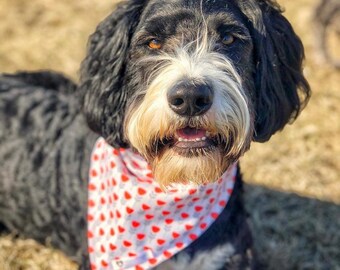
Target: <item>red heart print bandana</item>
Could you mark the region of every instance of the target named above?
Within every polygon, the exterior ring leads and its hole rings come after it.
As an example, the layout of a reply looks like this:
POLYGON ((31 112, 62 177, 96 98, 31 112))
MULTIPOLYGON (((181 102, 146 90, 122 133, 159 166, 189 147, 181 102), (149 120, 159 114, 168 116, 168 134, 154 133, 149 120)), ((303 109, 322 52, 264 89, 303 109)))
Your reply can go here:
POLYGON ((88 248, 92 270, 110 270, 115 269, 134 270, 151 269, 179 252, 189 245, 204 233, 218 217, 226 205, 233 189, 237 171, 236 164, 232 165, 217 182, 199 186, 192 184, 175 184, 163 192, 158 183, 154 180, 148 163, 138 154, 129 149, 115 149, 108 145, 103 138, 98 138, 92 153, 88 188, 89 192, 88 205, 88 248))

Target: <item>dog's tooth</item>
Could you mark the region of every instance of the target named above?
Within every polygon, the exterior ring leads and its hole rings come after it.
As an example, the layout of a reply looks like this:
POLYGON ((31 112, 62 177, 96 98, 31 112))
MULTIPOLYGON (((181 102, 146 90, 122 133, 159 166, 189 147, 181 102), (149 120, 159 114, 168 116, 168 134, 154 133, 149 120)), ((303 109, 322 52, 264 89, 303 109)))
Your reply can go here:
POLYGON ((178 141, 182 142, 184 139, 180 137, 179 136, 178 141))
POLYGON ((203 142, 205 139, 206 141, 206 137, 202 137, 203 142))
POLYGON ((201 141, 201 138, 196 138, 195 142, 196 140, 197 142, 201 141))

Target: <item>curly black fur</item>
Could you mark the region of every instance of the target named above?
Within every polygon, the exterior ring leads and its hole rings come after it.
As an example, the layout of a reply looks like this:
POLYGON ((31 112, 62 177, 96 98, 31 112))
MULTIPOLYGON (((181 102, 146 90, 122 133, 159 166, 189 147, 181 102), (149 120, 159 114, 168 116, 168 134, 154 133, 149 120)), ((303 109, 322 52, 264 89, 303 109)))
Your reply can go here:
POLYGON ((82 64, 81 71, 81 93, 84 99, 84 110, 89 126, 96 132, 103 135, 110 144, 115 147, 126 147, 127 145, 124 139, 123 130, 124 110, 128 97, 127 92, 123 88, 125 70, 128 59, 127 57, 131 38, 133 34, 145 1, 139 0, 137 1, 130 1, 118 7, 115 12, 108 16, 104 21, 100 23, 95 32, 90 38, 88 48, 88 53, 82 64))
MULTIPOLYGON (((135 76, 132 65, 134 59, 130 52, 132 39, 136 30, 147 16, 169 5, 179 8, 191 6, 196 7, 200 1, 184 0, 178 2, 157 0, 129 0, 121 3, 114 12, 101 22, 94 33, 90 38, 87 55, 81 66, 81 83, 79 87, 60 74, 49 72, 6 74, 0 76, 0 223, 10 230, 41 241, 50 238, 51 243, 79 261, 83 258, 82 269, 89 269, 86 251, 86 223, 87 177, 91 149, 98 134, 104 137, 114 147, 129 147, 124 135, 123 123, 128 102, 138 85, 143 82, 143 78, 135 76), (95 132, 89 131, 88 126, 95 132)), ((310 96, 310 89, 302 73, 303 47, 288 21, 282 15, 280 8, 273 0, 230 0, 227 4, 240 15, 246 23, 252 39, 252 59, 248 59, 249 63, 236 63, 250 68, 249 73, 252 89, 250 93, 255 109, 255 122, 254 141, 266 142, 276 131, 280 130, 291 120, 296 118, 310 96)), ((196 242, 184 251, 190 254, 209 249, 217 243, 231 242, 235 249, 237 257, 226 259, 226 269, 245 269, 246 266, 253 267, 254 260, 248 256, 248 250, 252 248, 251 236, 246 220, 246 216, 241 198, 241 179, 240 174, 231 199, 218 221, 196 242)), ((204 5, 222 9, 226 5, 225 1, 213 1, 205 0, 204 5)))
MULTIPOLYGON (((256 73, 255 77, 256 87, 256 107, 255 130, 254 136, 256 141, 263 142, 267 141, 277 131, 282 130, 285 125, 290 121, 295 120, 308 101, 310 95, 310 91, 308 83, 304 77, 302 71, 302 63, 304 58, 304 54, 302 42, 294 32, 291 25, 283 15, 276 5, 268 5, 268 2, 263 1, 260 5, 262 16, 263 26, 259 25, 254 27, 253 32, 255 44, 255 49, 256 73)), ((253 17, 254 10, 247 7, 243 11, 249 18, 253 17)), ((254 26, 259 19, 257 18, 253 22, 254 26)))
POLYGON ((74 93, 77 86, 60 74, 45 72, 36 73, 20 73, 13 75, 0 75, 0 162, 1 166, 0 175, 1 182, 0 189, 0 221, 10 230, 41 241, 50 240, 53 245, 65 251, 69 255, 80 259, 80 247, 87 243, 85 231, 86 225, 87 178, 89 163, 88 158, 96 136, 88 128, 80 112, 81 106, 74 93))

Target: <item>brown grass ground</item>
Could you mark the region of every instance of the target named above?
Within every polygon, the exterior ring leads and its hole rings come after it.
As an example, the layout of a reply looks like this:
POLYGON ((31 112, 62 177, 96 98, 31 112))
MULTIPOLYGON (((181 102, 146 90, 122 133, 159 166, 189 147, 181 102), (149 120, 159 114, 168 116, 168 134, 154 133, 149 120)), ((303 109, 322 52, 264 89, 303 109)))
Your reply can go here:
MULTIPOLYGON (((253 144, 252 148, 241 161, 247 184, 246 191, 246 201, 252 220, 259 258, 271 269, 340 269, 340 169, 340 121, 339 117, 340 107, 340 73, 321 61, 316 48, 317 40, 312 18, 316 0, 278 0, 286 9, 286 14, 305 44, 307 58, 305 72, 313 90, 313 96, 307 108, 293 126, 289 126, 281 133, 274 136, 268 144, 253 144)), ((48 0, 0 0, 0 72, 12 72, 18 70, 52 69, 61 71, 76 79, 80 61, 83 57, 87 38, 99 21, 112 10, 115 1, 102 1, 86 0, 78 1, 60 0, 56 1, 48 0)), ((68 270, 76 269, 76 265, 59 252, 37 244, 30 240, 13 239, 9 236, 0 237, 0 270, 29 270, 33 269, 68 270)), ((340 52, 339 44, 334 46, 336 54, 340 52)))

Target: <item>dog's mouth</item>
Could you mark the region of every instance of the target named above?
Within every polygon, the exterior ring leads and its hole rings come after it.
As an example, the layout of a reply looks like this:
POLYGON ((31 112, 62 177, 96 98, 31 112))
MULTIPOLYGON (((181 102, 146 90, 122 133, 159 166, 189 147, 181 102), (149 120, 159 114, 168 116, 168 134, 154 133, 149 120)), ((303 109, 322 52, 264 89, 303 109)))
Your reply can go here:
POLYGON ((185 127, 185 128, 177 130, 174 139, 174 147, 177 148, 183 149, 194 148, 206 148, 212 146, 213 144, 212 138, 210 137, 210 133, 206 130, 202 129, 198 129, 189 127, 185 127))
POLYGON ((176 130, 172 136, 165 139, 159 141, 158 149, 166 147, 171 148, 178 154, 180 155, 189 157, 192 156, 204 155, 216 149, 223 141, 222 136, 218 134, 214 136, 212 133, 205 129, 186 126, 186 127, 176 130))

